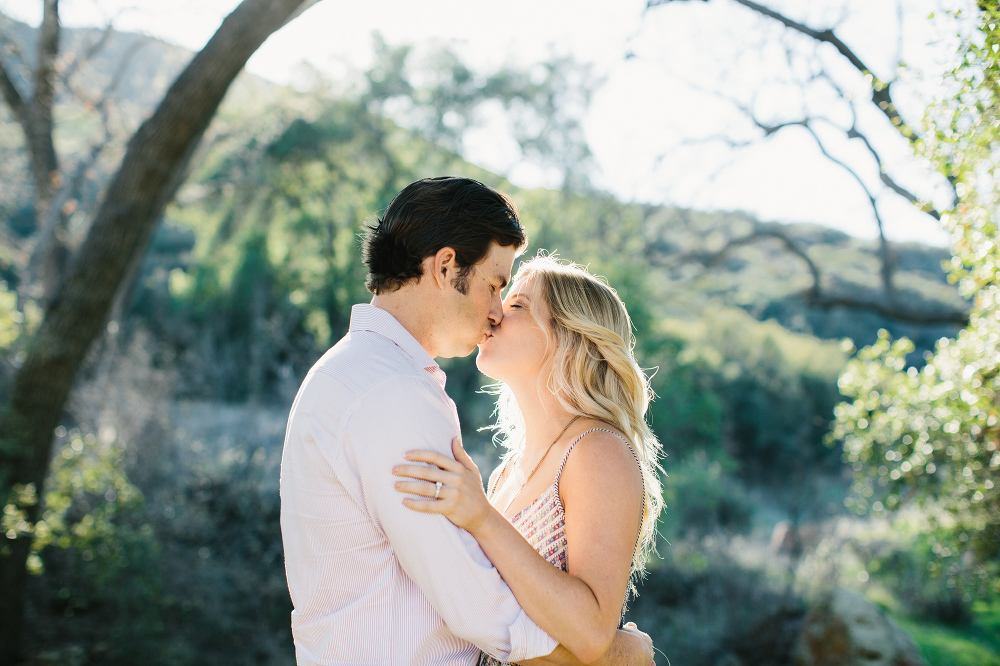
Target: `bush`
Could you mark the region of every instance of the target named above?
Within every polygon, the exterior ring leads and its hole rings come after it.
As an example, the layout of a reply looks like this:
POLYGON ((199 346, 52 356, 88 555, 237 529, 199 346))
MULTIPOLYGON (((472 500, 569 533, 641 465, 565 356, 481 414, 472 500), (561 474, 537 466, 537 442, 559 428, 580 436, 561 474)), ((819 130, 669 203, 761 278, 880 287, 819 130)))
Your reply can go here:
POLYGON ((667 481, 664 485, 664 500, 667 507, 661 515, 658 531, 661 536, 669 541, 678 538, 694 537, 720 530, 729 533, 745 532, 750 526, 754 508, 737 483, 725 476, 723 462, 710 460, 704 453, 698 452, 688 457, 679 465, 671 467, 667 481))

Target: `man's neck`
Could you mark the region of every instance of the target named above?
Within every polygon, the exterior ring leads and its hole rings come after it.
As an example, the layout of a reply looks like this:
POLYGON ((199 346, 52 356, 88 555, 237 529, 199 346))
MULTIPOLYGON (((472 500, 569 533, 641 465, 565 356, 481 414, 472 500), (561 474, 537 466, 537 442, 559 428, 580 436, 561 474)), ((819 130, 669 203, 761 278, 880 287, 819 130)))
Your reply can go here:
POLYGON ((404 287, 390 293, 375 295, 370 304, 389 313, 410 333, 433 359, 440 355, 436 345, 434 308, 429 305, 418 291, 411 287, 404 287))

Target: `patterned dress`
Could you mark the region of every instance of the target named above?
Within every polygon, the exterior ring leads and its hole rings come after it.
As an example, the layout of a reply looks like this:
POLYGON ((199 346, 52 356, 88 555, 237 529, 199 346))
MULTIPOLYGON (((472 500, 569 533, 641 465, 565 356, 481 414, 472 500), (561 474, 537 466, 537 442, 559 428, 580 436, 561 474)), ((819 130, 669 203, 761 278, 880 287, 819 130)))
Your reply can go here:
MULTIPOLYGON (((568 571, 567 557, 568 545, 565 533, 565 515, 559 492, 559 483, 561 474, 572 449, 586 435, 596 431, 610 432, 623 440, 635 457, 634 451, 626 439, 617 433, 604 428, 594 428, 585 432, 572 442, 559 467, 553 482, 543 493, 515 515, 510 521, 513 525, 537 552, 553 565, 564 571, 568 571)), ((482 652, 477 666, 511 666, 482 652)), ((497 486, 502 477, 504 470, 497 476, 497 486)))

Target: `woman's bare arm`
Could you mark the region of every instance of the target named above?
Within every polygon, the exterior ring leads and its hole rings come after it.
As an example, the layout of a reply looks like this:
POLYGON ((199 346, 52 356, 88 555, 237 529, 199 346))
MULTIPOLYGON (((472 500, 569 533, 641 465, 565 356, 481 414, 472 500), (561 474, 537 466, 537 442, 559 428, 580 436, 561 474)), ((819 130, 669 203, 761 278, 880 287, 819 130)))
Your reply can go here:
MULTIPOLYGON (((616 632, 610 648, 598 661, 590 666, 655 666, 653 644, 649 636, 637 628, 635 624, 630 622, 616 632)), ((578 666, 582 663, 563 646, 559 645, 550 655, 519 662, 520 666, 578 666)))
MULTIPOLYGON (((393 473, 432 482, 442 480, 447 490, 438 501, 404 498, 404 504, 415 510, 442 514, 474 536, 513 592, 520 605, 535 622, 585 664, 594 663, 604 655, 614 640, 625 592, 643 504, 641 474, 628 448, 613 434, 596 431, 574 448, 561 476, 560 489, 566 514, 569 572, 563 572, 544 559, 485 498, 478 470, 458 443, 454 448, 457 462, 434 452, 410 452, 406 458, 436 465, 441 469, 419 466, 399 466, 393 473)), ((399 490, 427 495, 428 483, 397 482, 399 490)))

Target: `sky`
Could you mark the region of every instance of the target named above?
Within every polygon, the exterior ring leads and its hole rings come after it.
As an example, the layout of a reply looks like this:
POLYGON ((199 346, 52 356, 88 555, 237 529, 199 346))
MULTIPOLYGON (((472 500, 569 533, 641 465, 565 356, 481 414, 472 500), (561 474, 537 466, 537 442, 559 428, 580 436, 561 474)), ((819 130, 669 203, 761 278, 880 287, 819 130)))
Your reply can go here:
MULTIPOLYGON (((874 195, 889 238, 945 245, 950 241, 938 223, 894 195, 883 192, 876 167, 858 140, 850 141, 832 125, 850 126, 849 106, 823 82, 799 85, 819 64, 845 91, 862 99, 866 82, 828 48, 816 49, 808 40, 791 38, 781 27, 728 0, 677 2, 646 10, 646 0, 507 0, 502 4, 452 0, 321 0, 269 39, 248 63, 248 71, 280 83, 301 82, 304 62, 337 82, 372 63, 372 33, 378 30, 389 44, 412 44, 425 49, 447 44, 475 69, 485 72, 506 65, 528 67, 557 55, 569 55, 590 66, 601 80, 583 124, 597 167, 592 182, 624 200, 678 205, 705 210, 744 210, 766 221, 820 223, 866 239, 876 235, 872 204, 855 177, 823 156, 813 138, 801 128, 787 128, 762 141, 740 106, 748 106, 765 123, 811 116, 828 152, 853 168, 874 195), (785 52, 803 53, 790 65, 785 52)), ((956 49, 951 25, 940 19, 940 0, 771 0, 768 5, 814 27, 832 27, 883 78, 892 77, 899 56, 908 64, 892 92, 905 118, 918 123, 956 49)), ((61 0, 60 9, 65 26, 102 26, 112 19, 118 29, 142 32, 193 49, 200 49, 239 0, 61 0)), ((893 177, 920 196, 945 207, 950 197, 942 179, 913 157, 912 150, 882 115, 861 104, 857 123, 882 153, 893 177)), ((467 136, 465 158, 504 175, 521 187, 557 186, 554 173, 522 160, 510 137, 490 125, 467 136)), ((0 0, 0 12, 37 25, 42 0, 0 0)))

